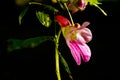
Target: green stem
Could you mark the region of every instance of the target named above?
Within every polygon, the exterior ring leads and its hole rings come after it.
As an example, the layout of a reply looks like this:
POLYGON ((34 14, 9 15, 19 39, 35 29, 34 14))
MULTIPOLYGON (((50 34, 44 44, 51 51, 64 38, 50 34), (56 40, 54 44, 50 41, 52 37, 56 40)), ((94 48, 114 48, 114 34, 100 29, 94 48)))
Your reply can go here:
POLYGON ((56 73, 58 80, 61 80, 60 74, 59 61, 59 56, 57 48, 55 49, 55 53, 56 65, 56 73))
POLYGON ((93 5, 98 8, 106 17, 107 15, 107 13, 96 4, 93 5))
POLYGON ((56 73, 58 80, 61 80, 60 72, 59 61, 59 53, 58 48, 59 44, 59 40, 61 32, 61 29, 58 34, 59 35, 55 35, 55 58, 56 62, 55 60, 56 68, 56 73))
POLYGON ((66 8, 70 18, 72 25, 73 26, 74 26, 74 22, 72 18, 71 14, 68 8, 66 3, 64 3, 65 8, 66 8))

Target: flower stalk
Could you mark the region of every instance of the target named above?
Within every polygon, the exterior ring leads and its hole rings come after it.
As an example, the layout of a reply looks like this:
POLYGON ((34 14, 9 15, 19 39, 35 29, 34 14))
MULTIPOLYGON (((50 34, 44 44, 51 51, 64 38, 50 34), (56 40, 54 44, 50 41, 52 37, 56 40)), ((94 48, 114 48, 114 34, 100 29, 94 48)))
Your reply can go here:
POLYGON ((59 35, 55 35, 55 42, 54 40, 55 44, 55 61, 56 69, 56 73, 58 80, 61 80, 60 72, 59 61, 59 52, 58 48, 59 44, 59 40, 61 32, 61 29, 58 34, 59 35))
POLYGON ((74 26, 74 22, 72 18, 71 14, 68 8, 66 3, 64 3, 64 5, 69 15, 71 22, 72 26, 74 26))

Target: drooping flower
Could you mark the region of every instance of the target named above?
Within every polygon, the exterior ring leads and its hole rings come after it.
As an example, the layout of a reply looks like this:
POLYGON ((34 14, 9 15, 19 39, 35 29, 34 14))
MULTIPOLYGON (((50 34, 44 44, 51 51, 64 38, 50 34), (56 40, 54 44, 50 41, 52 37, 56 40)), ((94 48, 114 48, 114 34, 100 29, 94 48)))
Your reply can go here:
POLYGON ((85 0, 70 0, 70 3, 68 5, 69 10, 73 11, 71 12, 74 13, 78 11, 78 10, 82 10, 81 11, 85 9, 87 4, 87 1, 85 0))
POLYGON ((66 18, 60 15, 56 16, 55 18, 60 25, 62 30, 62 33, 70 50, 73 57, 77 64, 78 65, 82 64, 81 63, 81 56, 84 62, 88 62, 90 59, 91 55, 91 51, 88 45, 87 44, 90 40, 91 42, 92 36, 92 35, 91 31, 87 28, 86 28, 89 24, 89 22, 85 22, 80 26, 81 25, 77 23, 76 22, 74 26, 71 26, 70 21, 66 18))

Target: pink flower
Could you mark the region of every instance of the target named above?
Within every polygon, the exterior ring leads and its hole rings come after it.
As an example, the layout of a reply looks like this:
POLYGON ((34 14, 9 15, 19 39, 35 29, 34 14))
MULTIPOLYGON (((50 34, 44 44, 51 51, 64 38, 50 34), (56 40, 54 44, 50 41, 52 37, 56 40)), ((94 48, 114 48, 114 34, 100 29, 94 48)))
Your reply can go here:
POLYGON ((86 8, 87 2, 86 0, 76 0, 78 1, 74 0, 71 0, 69 4, 68 5, 69 10, 73 11, 71 12, 73 13, 77 12, 79 10, 84 10, 86 8))
POLYGON ((88 45, 87 44, 90 40, 91 42, 92 36, 92 35, 91 31, 87 28, 86 28, 89 24, 89 22, 85 22, 80 26, 81 25, 77 23, 76 22, 74 26, 70 26, 72 25, 67 23, 70 23, 68 19, 62 16, 58 15, 57 17, 56 15, 56 19, 60 25, 62 30, 62 32, 67 44, 70 49, 72 55, 78 66, 79 65, 81 64, 81 56, 84 62, 88 62, 90 59, 91 55, 91 51, 88 45), (64 27, 63 25, 64 23, 64 27))

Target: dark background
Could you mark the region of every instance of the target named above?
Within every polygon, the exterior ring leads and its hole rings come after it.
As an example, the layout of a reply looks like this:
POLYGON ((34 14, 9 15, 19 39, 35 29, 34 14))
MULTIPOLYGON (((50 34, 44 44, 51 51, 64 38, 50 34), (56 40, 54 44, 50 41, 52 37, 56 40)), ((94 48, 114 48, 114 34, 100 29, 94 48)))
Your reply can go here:
MULTIPOLYGON (((35 48, 28 48, 20 50, 16 50, 12 52, 8 53, 6 50, 7 44, 6 40, 11 39, 9 38, 25 39, 33 37, 35 37, 43 35, 53 35, 53 28, 44 28, 38 21, 35 16, 35 13, 34 6, 30 7, 28 13, 25 18, 24 17, 23 23, 20 27, 18 24, 18 16, 22 9, 22 8, 19 7, 15 5, 14 1, 10 0, 5 0, 7 1, 1 1, 0 10, 0 62, 0 71, 1 75, 0 76, 0 80, 30 80, 28 79, 37 80, 45 80, 49 79, 52 80, 56 80, 54 56, 54 43, 49 41, 45 43, 44 43, 39 46, 35 48)), ((91 59, 90 61, 86 63, 82 62, 83 63, 79 66, 78 67, 72 57, 68 48, 65 44, 66 44, 63 38, 61 38, 61 41, 60 50, 63 56, 64 56, 70 67, 74 80, 104 80, 102 79, 118 80, 119 76, 119 53, 120 55, 119 47, 120 41, 119 43, 119 39, 120 30, 119 32, 120 23, 119 25, 120 9, 119 2, 104 2, 102 3, 104 4, 99 6, 104 9, 108 15, 109 16, 104 16, 100 11, 100 10, 92 6, 88 6, 84 12, 78 12, 72 16, 75 22, 83 23, 85 21, 90 21, 91 24, 89 26, 93 34, 93 40, 87 44, 90 46, 92 53, 91 59)), ((61 72, 62 80, 69 80, 67 73, 63 70, 62 65, 61 68, 61 72)))

